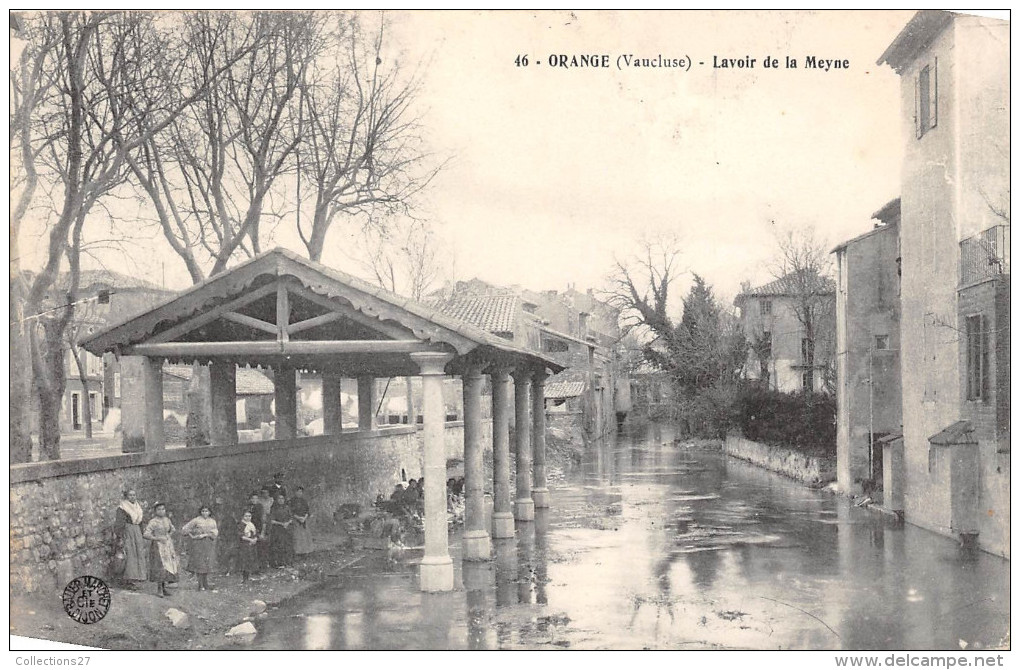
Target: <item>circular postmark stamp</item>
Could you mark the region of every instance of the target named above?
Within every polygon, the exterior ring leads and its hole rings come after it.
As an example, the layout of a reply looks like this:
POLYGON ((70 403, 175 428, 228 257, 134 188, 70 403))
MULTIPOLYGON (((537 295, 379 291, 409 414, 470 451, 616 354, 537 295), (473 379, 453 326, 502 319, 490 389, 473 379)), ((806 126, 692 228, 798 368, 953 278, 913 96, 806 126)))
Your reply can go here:
POLYGON ((111 603, 111 593, 109 588, 103 580, 94 576, 86 575, 72 579, 65 588, 62 595, 63 607, 68 616, 82 624, 90 624, 98 622, 105 617, 109 610, 111 603))

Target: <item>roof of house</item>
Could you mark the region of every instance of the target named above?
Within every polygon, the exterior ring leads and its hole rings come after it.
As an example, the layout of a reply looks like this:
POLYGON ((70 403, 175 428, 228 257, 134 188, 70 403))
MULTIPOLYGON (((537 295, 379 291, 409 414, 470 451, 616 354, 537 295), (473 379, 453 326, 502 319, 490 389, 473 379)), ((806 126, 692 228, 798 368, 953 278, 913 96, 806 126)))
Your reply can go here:
POLYGON ((922 10, 917 12, 886 49, 876 62, 880 65, 888 63, 899 75, 915 59, 919 52, 929 45, 934 39, 953 19, 955 15, 951 12, 936 10, 922 10))
MULTIPOLYGON (((101 286, 119 290, 140 289, 152 291, 171 292, 150 282, 106 269, 99 270, 81 270, 79 280, 79 288, 84 289, 95 286, 101 286)), ((58 281, 62 283, 68 281, 66 274, 62 274, 58 281)))
POLYGON ((514 333, 517 315, 521 302, 517 296, 509 294, 495 294, 491 295, 454 295, 448 298, 435 300, 432 304, 444 314, 500 336, 508 335, 512 337, 514 333))
POLYGON ((977 440, 973 433, 974 430, 972 424, 968 421, 957 421, 941 431, 929 437, 928 440, 931 445, 938 446, 952 446, 973 444, 977 444, 977 440))
POLYGON ((544 397, 547 399, 563 399, 577 397, 581 396, 584 391, 585 383, 576 381, 552 381, 546 383, 544 397))
MULTIPOLYGON (((272 380, 259 370, 245 367, 236 368, 235 389, 237 395, 271 395, 275 393, 275 387, 272 380)), ((163 373, 189 382, 193 375, 193 368, 188 365, 178 365, 164 364, 163 373)))
MULTIPOLYGON (((450 316, 438 308, 390 292, 343 272, 306 259, 286 249, 277 248, 265 252, 220 274, 216 275, 161 303, 144 313, 96 333, 81 344, 92 353, 122 350, 144 342, 203 313, 212 313, 213 306, 249 292, 256 281, 297 282, 302 290, 317 294, 322 299, 346 305, 370 319, 393 322, 423 342, 448 345, 459 355, 465 355, 482 345, 500 353, 523 356, 556 372, 563 370, 564 366, 536 351, 515 344, 473 324, 450 316)), ((363 364, 370 364, 379 357, 362 357, 363 364)), ((256 355, 248 355, 245 360, 252 360, 256 355)))
MULTIPOLYGON (((793 272, 758 287, 743 290, 736 298, 735 302, 739 301, 744 298, 755 297, 768 297, 791 296, 798 294, 797 273, 793 272)), ((835 284, 830 278, 822 277, 822 289, 819 294, 835 293, 835 284)))

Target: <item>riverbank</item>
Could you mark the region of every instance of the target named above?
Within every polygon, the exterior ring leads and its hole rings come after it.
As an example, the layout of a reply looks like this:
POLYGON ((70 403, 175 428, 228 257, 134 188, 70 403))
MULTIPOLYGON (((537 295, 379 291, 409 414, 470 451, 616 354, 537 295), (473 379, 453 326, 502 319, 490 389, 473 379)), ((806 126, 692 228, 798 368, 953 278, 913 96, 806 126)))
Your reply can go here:
POLYGON ((206 649, 222 647, 230 629, 249 620, 256 622, 265 618, 282 603, 314 587, 321 582, 338 576, 370 553, 344 532, 316 536, 313 553, 296 561, 291 568, 266 570, 243 585, 241 575, 210 575, 211 590, 203 592, 197 591, 197 580, 187 572, 168 598, 155 596, 155 584, 145 582, 135 591, 111 583, 112 602, 106 617, 95 624, 83 625, 73 620, 63 612, 60 594, 40 593, 12 596, 10 601, 11 613, 10 634, 98 648, 119 650, 206 649), (175 624, 167 613, 173 609, 186 615, 186 619, 175 624))

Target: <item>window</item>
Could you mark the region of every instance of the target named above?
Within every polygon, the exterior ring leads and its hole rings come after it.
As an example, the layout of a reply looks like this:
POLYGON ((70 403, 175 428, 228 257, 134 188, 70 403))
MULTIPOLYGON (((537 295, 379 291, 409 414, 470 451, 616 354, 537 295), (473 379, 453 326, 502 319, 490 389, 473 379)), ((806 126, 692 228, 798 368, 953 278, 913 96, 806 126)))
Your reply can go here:
POLYGON ((937 58, 933 63, 925 66, 919 71, 915 84, 915 124, 916 136, 919 140, 924 134, 937 125, 937 58))
POLYGON ((772 352, 772 333, 768 330, 763 330, 760 345, 760 350, 763 356, 767 358, 771 358, 772 352))
POLYGON ((762 316, 771 315, 772 313, 772 300, 760 300, 760 313, 762 316))
POLYGON ((121 398, 121 374, 118 372, 114 372, 114 382, 113 397, 117 399, 121 398))
POLYGON ((813 342, 808 338, 802 338, 801 345, 802 363, 805 365, 813 365, 813 342))
POLYGON ((875 335, 875 350, 889 350, 889 335, 875 335))
POLYGON ((987 400, 989 381, 989 356, 988 337, 986 321, 983 315, 975 315, 966 317, 967 400, 987 400))
POLYGON ((802 386, 803 390, 808 392, 813 391, 813 380, 814 376, 812 370, 805 370, 802 374, 802 386))
POLYGON ((94 392, 89 392, 89 402, 90 414, 94 422, 97 418, 98 412, 96 400, 97 400, 97 394, 94 392))

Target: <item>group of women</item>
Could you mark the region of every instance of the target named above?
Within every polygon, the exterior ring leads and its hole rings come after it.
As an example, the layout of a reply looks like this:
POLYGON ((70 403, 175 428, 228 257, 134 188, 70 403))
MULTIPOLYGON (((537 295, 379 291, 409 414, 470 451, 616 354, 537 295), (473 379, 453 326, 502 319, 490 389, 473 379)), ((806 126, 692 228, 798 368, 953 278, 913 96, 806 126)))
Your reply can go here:
MULTIPOLYGON (((228 574, 232 571, 241 572, 243 582, 247 582, 251 574, 266 566, 281 567, 289 565, 295 554, 306 554, 312 551, 311 536, 307 527, 310 509, 301 487, 288 505, 285 491, 277 478, 275 486, 264 488, 261 496, 253 491, 250 505, 236 522, 225 514, 217 521, 210 506, 203 505, 196 516, 181 527, 179 533, 188 540, 186 570, 197 576, 199 590, 209 590, 208 575, 219 568, 228 574)), ((133 489, 127 489, 116 512, 115 533, 119 575, 129 588, 140 582, 151 581, 157 583, 157 596, 170 596, 166 585, 178 581, 181 564, 173 540, 176 529, 163 502, 153 504, 151 518, 143 525, 144 512, 133 489)))

